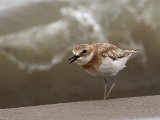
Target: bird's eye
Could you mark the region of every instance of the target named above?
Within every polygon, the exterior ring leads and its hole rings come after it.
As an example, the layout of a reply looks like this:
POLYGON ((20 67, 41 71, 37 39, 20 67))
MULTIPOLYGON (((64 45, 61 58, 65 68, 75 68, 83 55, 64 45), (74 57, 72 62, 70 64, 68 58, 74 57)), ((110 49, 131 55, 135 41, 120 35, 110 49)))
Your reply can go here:
POLYGON ((85 49, 81 52, 83 53, 87 53, 87 50, 85 49))

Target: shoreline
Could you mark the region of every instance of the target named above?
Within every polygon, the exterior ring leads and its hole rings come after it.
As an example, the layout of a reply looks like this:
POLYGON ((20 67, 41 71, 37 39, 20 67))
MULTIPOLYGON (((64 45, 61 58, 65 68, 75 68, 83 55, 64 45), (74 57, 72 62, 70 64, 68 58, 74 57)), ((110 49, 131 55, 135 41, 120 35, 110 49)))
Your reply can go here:
POLYGON ((8 119, 15 120, 45 120, 75 120, 104 120, 108 119, 115 120, 128 120, 132 119, 133 120, 137 120, 160 119, 160 94, 155 96, 135 97, 127 98, 111 99, 107 100, 87 101, 80 102, 62 103, 47 105, 33 106, 25 107, 0 109, 0 120, 10 120, 8 119))

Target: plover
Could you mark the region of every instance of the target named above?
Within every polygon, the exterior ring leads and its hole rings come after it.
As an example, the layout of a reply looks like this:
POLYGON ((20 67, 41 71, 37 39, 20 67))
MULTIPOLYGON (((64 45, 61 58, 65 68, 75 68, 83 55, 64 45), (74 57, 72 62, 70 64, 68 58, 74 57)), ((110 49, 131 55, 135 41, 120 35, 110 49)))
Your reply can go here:
POLYGON ((120 71, 124 68, 126 67, 126 63, 129 59, 132 54, 132 53, 136 53, 139 50, 125 50, 121 49, 116 46, 112 44, 106 43, 96 43, 94 44, 82 44, 78 45, 72 50, 73 56, 68 59, 70 64, 74 62, 78 63, 85 71, 94 76, 102 76, 104 80, 105 85, 104 94, 104 99, 107 99, 109 96, 112 90, 115 86, 117 81, 115 77, 118 73, 120 71), (107 91, 107 88, 108 78, 112 78, 113 82, 111 86, 107 91))

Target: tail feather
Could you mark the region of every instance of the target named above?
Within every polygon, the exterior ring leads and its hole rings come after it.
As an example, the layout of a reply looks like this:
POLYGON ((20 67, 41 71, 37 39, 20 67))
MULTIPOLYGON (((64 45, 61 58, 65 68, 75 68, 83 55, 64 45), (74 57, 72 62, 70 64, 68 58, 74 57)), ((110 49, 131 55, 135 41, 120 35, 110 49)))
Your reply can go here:
POLYGON ((135 53, 139 51, 139 49, 135 49, 130 51, 133 53, 135 53))
POLYGON ((140 50, 139 49, 135 49, 133 50, 126 50, 127 55, 128 54, 136 53, 140 50))

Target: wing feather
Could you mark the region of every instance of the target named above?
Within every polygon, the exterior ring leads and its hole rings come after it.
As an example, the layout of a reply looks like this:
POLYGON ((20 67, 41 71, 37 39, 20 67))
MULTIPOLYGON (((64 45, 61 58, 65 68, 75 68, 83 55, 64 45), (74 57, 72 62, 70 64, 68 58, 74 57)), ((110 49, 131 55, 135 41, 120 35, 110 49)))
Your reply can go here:
POLYGON ((106 43, 95 43, 97 44, 93 44, 97 49, 98 51, 97 52, 104 58, 109 57, 113 60, 117 60, 117 59, 125 57, 131 54, 132 52, 132 50, 123 50, 119 48, 112 44, 106 43))

